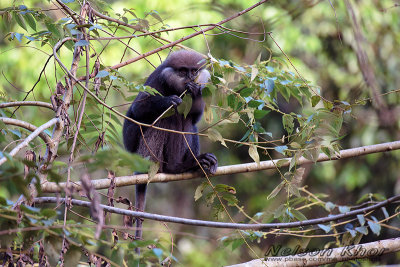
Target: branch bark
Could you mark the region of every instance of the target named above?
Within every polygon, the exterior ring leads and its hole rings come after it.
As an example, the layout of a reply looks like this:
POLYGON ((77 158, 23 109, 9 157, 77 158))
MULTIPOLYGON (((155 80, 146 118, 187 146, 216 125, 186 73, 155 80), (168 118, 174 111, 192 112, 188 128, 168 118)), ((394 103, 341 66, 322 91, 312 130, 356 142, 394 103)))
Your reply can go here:
MULTIPOLYGON (((199 220, 168 216, 136 211, 122 209, 100 204, 100 207, 105 211, 118 214, 165 222, 176 223, 188 225, 218 228, 249 230, 266 231, 270 229, 279 229, 300 227, 335 221, 365 213, 370 211, 375 210, 394 202, 400 200, 400 195, 399 195, 365 208, 355 210, 341 214, 315 219, 285 223, 252 224, 230 223, 199 220)), ((57 203, 64 202, 66 198, 50 197, 38 197, 33 200, 33 202, 38 204, 45 203, 57 203)), ((77 206, 81 206, 89 208, 91 207, 91 202, 76 199, 72 199, 70 203, 77 206)))
POLYGON ((0 103, 0 108, 4 108, 16 106, 35 106, 48 108, 52 110, 53 110, 53 107, 51 103, 44 102, 38 101, 17 101, 13 102, 10 102, 0 103))
POLYGON ((201 30, 186 36, 178 40, 169 43, 158 48, 143 54, 140 56, 131 59, 121 63, 115 65, 110 68, 115 69, 116 69, 120 68, 137 61, 141 59, 149 56, 153 54, 161 51, 165 49, 173 46, 183 42, 184 41, 192 38, 196 36, 204 33, 208 31, 212 30, 220 25, 232 20, 248 12, 266 2, 270 0, 263 0, 246 9, 239 12, 234 15, 223 20, 203 30, 201 30))
MULTIPOLYGON (((53 119, 44 124, 39 127, 34 131, 22 142, 12 150, 9 154, 11 156, 15 156, 20 150, 28 145, 30 141, 31 141, 46 129, 59 122, 59 119, 57 118, 53 118, 53 119)), ((7 161, 7 156, 6 158, 5 156, 0 159, 0 165, 1 165, 7 161)))
MULTIPOLYGON (((116 177, 115 182, 117 187, 139 184, 176 181, 193 179, 203 177, 198 173, 192 173, 172 174, 158 173, 149 181, 148 174, 141 174, 137 175, 116 177)), ((386 143, 372 145, 349 149, 341 150, 339 154, 330 158, 325 154, 321 153, 316 161, 319 162, 349 158, 375 153, 390 151, 400 149, 400 141, 395 141, 386 143)), ((229 175, 233 174, 251 172, 277 168, 278 161, 285 160, 284 164, 280 164, 280 167, 290 166, 289 165, 292 158, 286 158, 280 159, 259 162, 261 164, 253 163, 241 164, 219 167, 213 176, 229 175)), ((47 182, 42 185, 42 191, 47 193, 54 192, 60 192, 65 187, 65 183, 61 183, 57 184, 53 182, 47 182)), ((92 185, 97 189, 107 189, 110 185, 110 179, 106 178, 104 179, 92 180, 92 185)), ((314 162, 301 156, 297 161, 297 165, 300 165, 314 162)), ((73 185, 77 190, 81 190, 81 184, 78 182, 73 185)))
POLYGON ((337 248, 327 249, 289 256, 277 257, 267 257, 263 259, 257 259, 247 262, 229 266, 230 267, 262 267, 266 266, 270 267, 281 266, 287 267, 304 266, 317 266, 358 259, 375 258, 386 254, 400 251, 400 238, 394 238, 392 239, 381 240, 373 242, 337 248))
MULTIPOLYGON (((0 117, 0 121, 4 122, 5 124, 17 126, 28 130, 32 132, 33 132, 39 128, 27 122, 15 119, 10 118, 0 117)), ((52 139, 45 133, 44 132, 40 132, 39 135, 46 144, 51 143, 52 139)))

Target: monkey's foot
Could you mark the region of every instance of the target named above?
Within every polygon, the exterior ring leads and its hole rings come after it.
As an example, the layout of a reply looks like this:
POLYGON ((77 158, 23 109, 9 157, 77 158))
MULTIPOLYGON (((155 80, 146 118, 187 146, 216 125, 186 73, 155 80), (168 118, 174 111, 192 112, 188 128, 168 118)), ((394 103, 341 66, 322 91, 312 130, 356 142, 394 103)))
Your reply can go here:
POLYGON ((206 154, 201 154, 198 158, 198 160, 201 166, 207 174, 214 174, 216 171, 218 166, 218 162, 216 157, 214 154, 210 153, 204 153, 206 154))

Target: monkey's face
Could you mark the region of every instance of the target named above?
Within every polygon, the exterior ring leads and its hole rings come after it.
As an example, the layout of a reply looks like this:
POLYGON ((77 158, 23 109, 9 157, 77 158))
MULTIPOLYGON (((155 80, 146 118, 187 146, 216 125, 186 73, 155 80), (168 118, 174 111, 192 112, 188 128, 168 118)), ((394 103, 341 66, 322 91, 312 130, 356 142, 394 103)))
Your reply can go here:
POLYGON ((167 90, 172 94, 180 94, 185 91, 186 85, 191 82, 194 82, 198 84, 203 88, 206 83, 207 83, 210 76, 209 72, 205 69, 200 69, 188 67, 182 67, 176 68, 170 67, 166 67, 161 73, 162 77, 166 84, 171 90, 167 90))
POLYGON ((180 68, 176 70, 179 76, 185 79, 187 82, 194 81, 197 77, 199 73, 199 69, 183 67, 180 68))

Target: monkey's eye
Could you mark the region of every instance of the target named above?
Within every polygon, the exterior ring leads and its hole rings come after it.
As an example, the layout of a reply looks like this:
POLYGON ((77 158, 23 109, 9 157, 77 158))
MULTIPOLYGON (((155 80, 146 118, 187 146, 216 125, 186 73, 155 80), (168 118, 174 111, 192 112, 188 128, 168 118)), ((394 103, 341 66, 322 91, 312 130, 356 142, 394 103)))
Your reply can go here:
POLYGON ((179 68, 178 70, 179 76, 182 76, 183 77, 187 76, 188 70, 185 68, 179 68))

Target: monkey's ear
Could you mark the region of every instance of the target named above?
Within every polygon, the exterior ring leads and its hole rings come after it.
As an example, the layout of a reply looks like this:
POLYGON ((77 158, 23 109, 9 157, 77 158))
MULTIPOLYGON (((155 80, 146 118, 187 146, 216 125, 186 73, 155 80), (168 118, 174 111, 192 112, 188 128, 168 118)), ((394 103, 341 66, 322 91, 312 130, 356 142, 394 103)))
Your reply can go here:
POLYGON ((201 69, 199 73, 195 80, 196 83, 201 85, 201 88, 202 90, 209 81, 211 76, 208 70, 204 69, 201 69))

